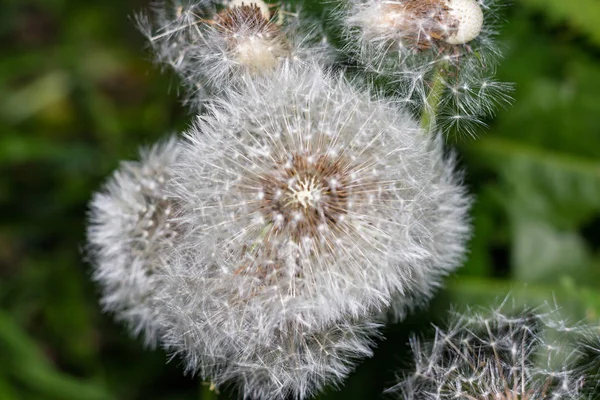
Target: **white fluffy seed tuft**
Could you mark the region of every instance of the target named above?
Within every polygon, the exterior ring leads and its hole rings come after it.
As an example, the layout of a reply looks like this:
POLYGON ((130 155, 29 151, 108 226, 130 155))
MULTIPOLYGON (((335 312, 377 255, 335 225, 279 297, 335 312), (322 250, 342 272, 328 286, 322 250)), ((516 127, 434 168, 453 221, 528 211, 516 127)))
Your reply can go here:
POLYGON ((150 15, 142 14, 138 16, 138 26, 147 38, 158 62, 171 68, 181 77, 183 85, 187 88, 189 101, 194 105, 202 104, 212 96, 235 86, 244 75, 267 75, 282 62, 324 61, 331 59, 333 53, 318 25, 306 19, 304 13, 288 6, 271 7, 261 0, 236 0, 223 4, 207 0, 194 0, 181 4, 164 2, 153 7, 154 13, 150 15))

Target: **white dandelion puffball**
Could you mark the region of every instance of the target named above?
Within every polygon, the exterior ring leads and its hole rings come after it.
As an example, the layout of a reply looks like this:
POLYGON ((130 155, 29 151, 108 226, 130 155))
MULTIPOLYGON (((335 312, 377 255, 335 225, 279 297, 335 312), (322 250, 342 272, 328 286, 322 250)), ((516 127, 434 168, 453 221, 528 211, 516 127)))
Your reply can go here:
POLYGON ((140 162, 123 162, 101 191, 95 194, 90 204, 89 225, 87 234, 89 255, 94 268, 94 278, 102 287, 102 303, 105 309, 116 314, 117 319, 125 321, 130 327, 134 334, 143 336, 147 344, 156 345, 159 332, 155 314, 149 302, 150 294, 156 289, 158 272, 164 260, 164 252, 177 238, 177 232, 169 218, 173 211, 173 206, 165 192, 165 184, 169 177, 168 169, 173 165, 179 154, 178 142, 175 137, 141 152, 140 162))
POLYGON ((409 46, 423 50, 428 49, 439 43, 445 43, 453 45, 465 44, 477 38, 482 31, 484 16, 480 3, 475 0, 397 0, 391 1, 369 0, 356 2, 347 17, 349 24, 360 27, 364 36, 369 40, 390 41, 400 41, 405 46, 409 46))
POLYGON ((592 385, 598 380, 593 376, 587 377, 578 370, 579 350, 576 344, 589 330, 587 326, 571 325, 560 319, 556 309, 545 313, 533 310, 510 314, 498 309, 491 312, 469 311, 464 315, 454 314, 449 328, 445 330, 436 327, 434 341, 423 341, 417 338, 410 340, 414 356, 415 370, 404 376, 400 383, 388 391, 400 393, 399 398, 409 400, 429 400, 460 399, 537 400, 556 399, 567 400, 587 398, 582 390, 588 378, 592 385))
POLYGON ((341 7, 334 13, 341 26, 345 41, 344 52, 357 61, 368 72, 387 77, 393 80, 397 98, 417 116, 427 113, 436 115, 437 128, 447 133, 453 131, 475 135, 477 126, 484 126, 486 118, 494 115, 497 108, 510 103, 512 85, 496 81, 494 77, 501 53, 496 43, 499 5, 497 0, 349 0, 347 4, 341 7))
MULTIPOLYGON (((452 160, 444 157, 441 147, 420 131, 417 122, 390 102, 371 100, 368 95, 355 90, 341 77, 331 78, 318 67, 298 68, 292 63, 269 77, 248 79, 224 100, 213 103, 187 134, 181 158, 173 168, 169 188, 170 200, 178 205, 178 213, 174 218, 181 230, 180 241, 172 248, 161 294, 158 298, 170 348, 184 355, 191 367, 219 381, 220 364, 245 366, 247 354, 258 348, 274 348, 272 356, 286 361, 290 356, 275 338, 283 331, 289 331, 284 337, 303 337, 384 312, 393 299, 401 298, 399 309, 425 303, 446 275, 455 269, 462 259, 469 230, 466 217, 469 201, 454 171, 452 160)), ((297 367, 282 360, 280 372, 268 378, 278 382, 284 373, 289 374, 297 367)))
POLYGON ((304 19, 299 23, 300 13, 280 6, 273 8, 261 0, 235 0, 222 4, 207 0, 171 4, 165 3, 155 7, 153 15, 138 15, 138 25, 148 40, 158 62, 170 66, 182 79, 183 83, 188 89, 190 99, 195 103, 201 103, 232 86, 243 76, 268 74, 284 60, 300 61, 329 58, 329 47, 316 25, 304 19))

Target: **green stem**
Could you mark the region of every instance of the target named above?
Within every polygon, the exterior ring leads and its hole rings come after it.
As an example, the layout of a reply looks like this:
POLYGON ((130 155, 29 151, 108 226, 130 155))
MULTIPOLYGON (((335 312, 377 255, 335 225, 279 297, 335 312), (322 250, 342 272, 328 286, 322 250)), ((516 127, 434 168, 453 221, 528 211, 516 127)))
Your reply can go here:
POLYGON ((420 127, 426 132, 430 132, 435 127, 437 114, 442 95, 445 88, 445 80, 447 63, 441 61, 436 68, 431 83, 431 88, 427 96, 421 117, 420 127))
POLYGON ((200 391, 200 400, 217 400, 218 396, 218 394, 216 388, 209 382, 201 382, 200 391))

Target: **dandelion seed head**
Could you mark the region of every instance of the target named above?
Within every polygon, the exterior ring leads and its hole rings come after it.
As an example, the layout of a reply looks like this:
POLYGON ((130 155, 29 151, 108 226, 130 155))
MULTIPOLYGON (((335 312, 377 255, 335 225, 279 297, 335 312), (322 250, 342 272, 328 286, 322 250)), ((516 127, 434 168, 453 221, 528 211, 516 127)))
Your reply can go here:
MULTIPOLYGON (((273 359, 276 367, 268 367, 260 390, 299 393, 312 390, 298 379, 297 353, 290 353, 290 338, 318 336, 336 327, 349 326, 346 334, 323 337, 330 347, 352 351, 347 339, 368 342, 368 333, 360 327, 364 320, 378 319, 393 304, 400 311, 426 302, 446 275, 461 263, 470 229, 465 215, 470 204, 454 168, 452 158, 445 157, 439 143, 422 134, 416 121, 390 101, 372 100, 368 94, 357 91, 342 76, 331 76, 315 65, 308 69, 291 63, 271 76, 248 78, 221 100, 215 101, 187 134, 183 152, 168 183, 170 199, 180 208, 176 222, 181 228, 181 240, 169 250, 169 266, 164 269, 162 290, 155 296, 169 349, 182 355, 191 369, 218 382, 232 380, 243 386, 246 365, 256 365, 258 356, 273 359), (354 325, 358 336, 349 335, 354 325)), ((310 345, 302 356, 305 372, 320 382, 341 379, 348 371, 314 352, 322 348, 310 345)))
POLYGON ((196 0, 179 4, 159 3, 153 10, 153 15, 138 14, 138 26, 147 39, 158 63, 172 68, 181 78, 192 106, 202 105, 211 95, 220 94, 232 87, 245 75, 269 74, 284 61, 305 62, 309 60, 325 61, 331 59, 333 53, 321 30, 298 9, 283 5, 273 8, 262 1, 234 1, 224 4, 207 0, 196 0))
POLYGON ((94 270, 94 278, 102 287, 102 304, 106 310, 115 313, 117 319, 122 320, 128 324, 135 335, 141 335, 147 344, 154 346, 157 342, 160 331, 149 299, 157 284, 157 276, 164 263, 163 253, 166 248, 173 245, 178 239, 177 226, 170 220, 177 207, 169 200, 164 188, 169 178, 169 169, 178 157, 179 149, 177 140, 172 138, 167 141, 142 152, 140 162, 124 162, 108 181, 103 189, 95 194, 90 205, 88 235, 88 251, 94 270))
POLYGON ((416 371, 405 375, 399 384, 388 391, 400 393, 403 399, 419 400, 432 399, 490 399, 507 400, 582 399, 586 398, 582 390, 586 377, 577 371, 576 362, 580 355, 576 345, 577 341, 568 335, 588 331, 583 325, 573 325, 570 332, 558 332, 553 323, 559 319, 558 311, 553 308, 545 312, 540 309, 519 312, 516 317, 498 309, 492 311, 491 319, 488 311, 468 311, 465 315, 454 314, 447 332, 437 329, 436 339, 427 343, 415 337, 411 339, 416 371))
POLYGON ((393 1, 371 0, 352 0, 347 7, 341 7, 334 15, 340 21, 347 43, 343 51, 360 62, 367 72, 385 76, 392 80, 399 100, 417 116, 427 113, 437 113, 437 128, 446 133, 453 131, 472 134, 485 118, 491 116, 497 108, 511 102, 510 94, 512 85, 504 83, 495 83, 490 91, 487 85, 492 82, 501 53, 494 40, 497 34, 498 6, 494 0, 397 0, 393 1), (431 104, 431 91, 435 81, 441 77, 438 83, 440 91, 435 95, 435 108, 431 104), (450 115, 462 115, 461 123, 451 119, 450 115))
POLYGON ((413 48, 423 50, 445 43, 452 45, 459 45, 467 43, 475 39, 481 33, 483 22, 483 12, 477 0, 400 0, 388 2, 371 1, 356 4, 354 11, 348 18, 348 22, 359 27, 366 39, 377 41, 394 41, 413 48))

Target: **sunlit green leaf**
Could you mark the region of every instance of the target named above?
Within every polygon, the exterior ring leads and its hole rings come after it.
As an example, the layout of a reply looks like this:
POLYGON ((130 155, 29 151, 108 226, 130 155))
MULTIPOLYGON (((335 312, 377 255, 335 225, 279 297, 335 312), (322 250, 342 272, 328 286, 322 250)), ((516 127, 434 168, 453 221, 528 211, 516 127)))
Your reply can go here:
POLYGON ((534 7, 538 10, 544 13, 549 17, 559 22, 565 22, 571 25, 573 28, 590 37, 595 43, 600 45, 600 4, 594 0, 578 0, 574 1, 554 0, 519 0, 522 4, 534 7))

